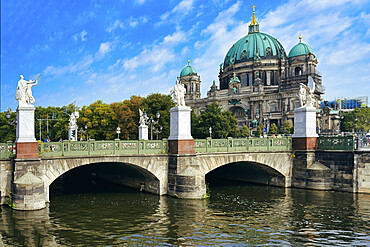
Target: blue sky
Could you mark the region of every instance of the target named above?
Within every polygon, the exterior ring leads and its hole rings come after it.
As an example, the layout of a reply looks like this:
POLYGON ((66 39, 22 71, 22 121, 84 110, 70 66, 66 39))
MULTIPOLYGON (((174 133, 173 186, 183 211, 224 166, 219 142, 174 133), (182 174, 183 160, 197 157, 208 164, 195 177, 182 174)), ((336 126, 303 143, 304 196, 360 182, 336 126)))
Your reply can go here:
POLYGON ((201 74, 203 98, 214 80, 218 81, 218 70, 228 50, 237 40, 246 35, 252 12, 252 4, 256 5, 256 18, 260 25, 260 31, 267 33, 278 39, 288 52, 298 41, 298 35, 302 33, 304 43, 309 44, 318 58, 319 63, 318 68, 323 74, 323 81, 326 91, 324 98, 329 100, 340 97, 370 96, 370 0, 291 0, 287 1, 275 0, 244 1, 198 0, 167 1, 151 0, 78 0, 67 0, 29 1, 14 0, 2 1, 1 12, 1 112, 8 107, 16 110, 17 102, 14 97, 20 73, 27 79, 34 79, 41 73, 39 84, 33 88, 33 94, 36 100, 35 105, 50 106, 62 106, 76 101, 78 106, 87 105, 100 99, 107 103, 123 101, 133 95, 146 96, 151 93, 169 93, 176 81, 176 78, 189 59, 191 65, 201 74))

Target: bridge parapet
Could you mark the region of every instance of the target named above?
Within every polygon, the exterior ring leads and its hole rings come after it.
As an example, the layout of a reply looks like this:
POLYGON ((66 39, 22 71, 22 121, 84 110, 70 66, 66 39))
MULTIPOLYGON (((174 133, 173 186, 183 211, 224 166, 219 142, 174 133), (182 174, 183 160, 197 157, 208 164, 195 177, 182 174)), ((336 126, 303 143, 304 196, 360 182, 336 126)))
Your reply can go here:
POLYGON ((16 154, 15 153, 16 148, 15 143, 11 142, 13 141, 9 141, 5 143, 0 143, 0 158, 4 158, 6 159, 11 157, 16 154))
POLYGON ((40 142, 38 146, 39 150, 39 156, 42 157, 74 156, 93 155, 118 154, 154 154, 167 153, 168 141, 165 139, 161 140, 123 140, 101 141, 90 140, 88 141, 84 141, 50 142, 40 142))
POLYGON ((194 141, 195 145, 195 153, 214 152, 223 152, 246 151, 287 151, 292 150, 292 141, 291 137, 285 137, 283 138, 239 138, 217 139, 213 139, 209 138, 205 139, 197 139, 194 141))
POLYGON ((319 137, 318 146, 318 150, 354 150, 355 148, 355 140, 353 136, 341 137, 337 136, 331 137, 325 137, 321 136, 319 137))

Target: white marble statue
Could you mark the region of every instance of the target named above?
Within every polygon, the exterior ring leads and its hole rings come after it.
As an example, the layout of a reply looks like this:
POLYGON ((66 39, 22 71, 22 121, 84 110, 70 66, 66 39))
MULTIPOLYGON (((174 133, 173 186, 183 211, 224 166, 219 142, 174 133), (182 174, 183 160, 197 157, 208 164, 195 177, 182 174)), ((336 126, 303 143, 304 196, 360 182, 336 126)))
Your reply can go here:
POLYGON ((69 115, 70 117, 69 124, 69 128, 74 129, 77 127, 77 119, 79 116, 78 112, 73 112, 69 115))
POLYGON ((173 91, 171 89, 171 93, 173 96, 173 98, 176 104, 176 106, 185 106, 185 98, 186 90, 183 84, 180 83, 178 79, 177 78, 176 84, 173 91))
POLYGON ((140 126, 145 126, 148 119, 150 119, 145 115, 144 117, 144 114, 142 110, 140 108, 139 110, 140 119, 139 122, 140 126))
POLYGON ((314 93, 313 95, 313 90, 311 90, 311 88, 301 83, 300 84, 300 88, 298 94, 298 99, 299 97, 301 107, 307 106, 310 107, 314 106, 315 102, 314 93))
POLYGON ((22 106, 26 106, 31 104, 35 102, 35 100, 33 96, 32 95, 32 87, 36 85, 38 80, 41 75, 39 75, 37 79, 34 81, 30 80, 28 81, 24 80, 24 79, 23 75, 20 75, 20 79, 18 82, 17 88, 15 96, 16 100, 19 101, 19 105, 22 106))

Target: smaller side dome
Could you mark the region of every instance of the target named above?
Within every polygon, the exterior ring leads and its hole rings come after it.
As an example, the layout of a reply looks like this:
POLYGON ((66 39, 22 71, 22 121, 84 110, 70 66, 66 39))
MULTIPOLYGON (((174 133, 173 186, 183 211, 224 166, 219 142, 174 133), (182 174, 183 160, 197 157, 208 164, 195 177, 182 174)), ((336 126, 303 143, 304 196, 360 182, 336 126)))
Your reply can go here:
POLYGON ((188 61, 188 65, 182 69, 181 74, 180 72, 180 77, 193 75, 197 75, 197 71, 191 66, 189 65, 190 63, 189 59, 188 61))
POLYGON ((301 42, 302 37, 300 36, 299 38, 300 40, 298 44, 293 47, 290 51, 288 56, 289 58, 297 56, 304 55, 314 54, 312 48, 308 45, 301 42))

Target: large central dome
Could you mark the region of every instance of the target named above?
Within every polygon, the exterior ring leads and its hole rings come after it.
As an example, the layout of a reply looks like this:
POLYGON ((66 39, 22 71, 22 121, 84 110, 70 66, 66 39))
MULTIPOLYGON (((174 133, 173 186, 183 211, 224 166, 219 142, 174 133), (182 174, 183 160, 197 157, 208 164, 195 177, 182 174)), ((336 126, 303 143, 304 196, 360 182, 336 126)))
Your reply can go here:
POLYGON ((223 68, 225 68, 231 65, 236 64, 241 62, 257 60, 262 59, 272 59, 276 58, 280 59, 286 57, 285 49, 283 47, 277 39, 267 34, 259 32, 259 25, 256 21, 254 12, 253 11, 252 21, 249 27, 249 33, 245 36, 236 42, 229 50, 224 60, 223 68))
POLYGON ((229 50, 225 58, 224 63, 224 68, 237 63, 246 61, 262 59, 269 58, 282 58, 286 56, 285 51, 283 47, 278 40, 267 34, 258 32, 253 32, 255 33, 250 33, 236 42, 229 50))

